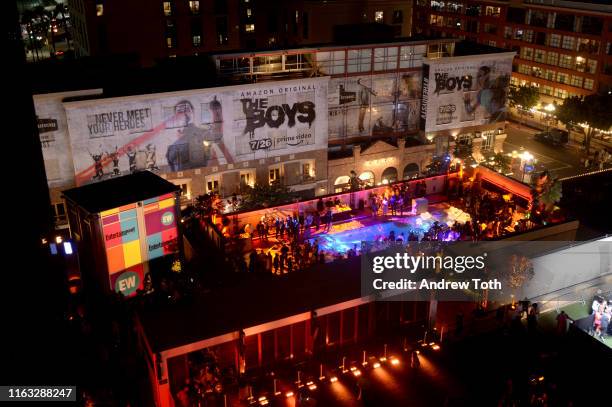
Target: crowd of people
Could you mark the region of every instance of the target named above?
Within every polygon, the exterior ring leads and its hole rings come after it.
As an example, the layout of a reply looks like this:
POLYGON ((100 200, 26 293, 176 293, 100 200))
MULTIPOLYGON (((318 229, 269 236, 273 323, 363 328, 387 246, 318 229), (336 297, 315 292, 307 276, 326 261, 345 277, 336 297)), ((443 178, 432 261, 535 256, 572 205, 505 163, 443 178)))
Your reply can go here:
POLYGON ((253 273, 258 272, 269 272, 279 275, 286 274, 294 271, 303 270, 317 263, 324 263, 328 261, 328 253, 319 249, 319 241, 315 238, 311 244, 310 240, 301 241, 297 239, 293 239, 288 242, 284 241, 280 244, 280 250, 264 249, 254 249, 246 256, 248 260, 243 256, 240 260, 239 265, 240 271, 253 273))
MULTIPOLYGON (((255 226, 247 223, 242 230, 243 235, 255 243, 250 246, 259 248, 248 249, 247 255, 236 264, 238 270, 248 272, 265 271, 278 274, 304 269, 316 263, 323 263, 359 255, 360 247, 354 247, 344 251, 324 250, 316 239, 317 234, 331 231, 336 214, 349 207, 337 197, 325 199, 320 198, 316 203, 316 208, 303 212, 294 212, 291 216, 280 212, 263 214, 255 226), (270 249, 277 245, 275 250, 270 249)), ((437 221, 432 222, 429 228, 408 228, 396 235, 396 231, 391 231, 388 236, 378 236, 375 240, 383 246, 391 242, 416 241, 445 241, 468 240, 477 241, 497 238, 509 233, 527 230, 534 224, 515 213, 520 209, 511 194, 506 195, 483 188, 479 182, 458 182, 452 193, 457 198, 454 204, 459 212, 464 211, 467 220, 444 223, 437 221)), ((424 197, 427 192, 427 186, 424 180, 413 183, 405 183, 386 188, 384 192, 371 193, 367 204, 373 217, 384 216, 402 216, 413 212, 413 199, 424 197)))
POLYGON ((484 189, 475 183, 466 188, 460 198, 461 205, 466 212, 470 214, 471 222, 467 226, 464 231, 466 238, 476 241, 496 238, 508 233, 510 231, 523 231, 529 228, 528 220, 522 219, 516 222, 514 220, 517 209, 517 204, 511 195, 506 200, 502 194, 484 189))
POLYGON ((602 170, 608 166, 612 161, 612 155, 607 150, 602 148, 596 151, 592 159, 587 158, 583 160, 584 169, 588 171, 589 170, 602 170))
POLYGON ((202 402, 208 398, 220 395, 223 391, 223 384, 221 378, 235 377, 235 372, 222 372, 216 360, 216 356, 208 349, 189 354, 188 362, 189 376, 185 381, 184 385, 177 391, 175 399, 179 407, 189 407, 203 405, 202 402))
POLYGON ((418 181, 413 192, 407 184, 397 185, 381 194, 372 193, 370 196, 370 207, 372 216, 376 217, 380 215, 385 216, 389 215, 396 216, 396 215, 403 216, 405 211, 406 212, 410 213, 412 209, 412 199, 425 196, 426 192, 426 185, 425 181, 418 181))
POLYGON ((607 301, 601 297, 596 297, 592 304, 590 318, 592 318, 592 324, 590 324, 590 334, 602 340, 609 335, 612 335, 612 327, 610 323, 612 316, 612 302, 607 301))

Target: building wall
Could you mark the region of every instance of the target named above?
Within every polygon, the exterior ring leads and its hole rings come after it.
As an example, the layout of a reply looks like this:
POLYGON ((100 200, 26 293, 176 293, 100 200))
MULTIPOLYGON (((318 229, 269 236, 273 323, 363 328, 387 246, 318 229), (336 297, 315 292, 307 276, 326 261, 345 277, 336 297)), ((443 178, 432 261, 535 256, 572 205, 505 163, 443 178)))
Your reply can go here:
MULTIPOLYGON (((329 187, 330 192, 334 192, 338 185, 344 184, 340 178, 349 176, 351 171, 355 171, 362 179, 366 178, 365 173, 373 173, 373 185, 380 185, 383 181, 383 172, 390 168, 395 169, 397 174, 397 180, 404 180, 404 171, 407 166, 412 164, 412 168, 418 168, 418 171, 424 172, 427 166, 431 161, 436 149, 435 143, 416 147, 405 147, 404 143, 400 143, 398 147, 380 141, 375 143, 367 149, 363 150, 359 147, 354 147, 352 157, 333 160, 329 161, 329 187)), ((416 174, 411 173, 409 178, 411 178, 416 174)))
POLYGON ((333 40, 333 34, 334 26, 339 25, 379 22, 393 26, 395 37, 409 37, 411 33, 411 16, 412 8, 410 2, 404 1, 376 0, 340 0, 323 2, 305 0, 303 4, 303 12, 307 14, 308 24, 306 31, 302 31, 302 44, 308 44, 325 43, 333 40), (380 15, 376 12, 382 12, 382 21, 380 15), (401 11, 401 18, 396 14, 401 11))
POLYGON ((209 182, 218 181, 217 191, 222 196, 227 197, 235 193, 239 194, 242 188, 240 175, 250 174, 247 184, 251 186, 255 183, 265 184, 270 182, 269 171, 275 168, 280 168, 280 174, 284 184, 289 186, 294 190, 313 190, 315 195, 322 195, 327 193, 327 150, 317 150, 312 152, 283 155, 277 157, 246 161, 237 165, 228 164, 211 167, 205 167, 176 172, 170 172, 162 174, 165 179, 180 186, 185 185, 187 199, 213 191, 209 182), (288 172, 296 163, 300 164, 299 169, 303 171, 302 164, 308 164, 312 170, 311 174, 300 179, 296 182, 291 182, 288 172))
POLYGON ((283 319, 244 329, 244 353, 241 356, 238 343, 238 333, 234 332, 207 339, 178 348, 168 350, 161 353, 162 379, 168 380, 156 381, 161 406, 174 406, 173 398, 189 373, 189 354, 207 348, 216 355, 218 365, 222 368, 232 368, 236 371, 248 371, 289 360, 298 361, 306 358, 313 353, 329 350, 345 345, 355 344, 366 341, 377 332, 388 331, 396 331, 404 326, 414 326, 426 320, 429 309, 429 302, 372 302, 366 297, 314 310, 318 313, 315 321, 309 312, 295 315, 283 319), (312 335, 318 327, 317 337, 312 335), (244 357, 242 365, 240 356, 244 357))
MULTIPOLYGON (((118 53, 138 53, 144 66, 152 65, 157 59, 169 57, 195 55, 205 52, 244 48, 259 49, 299 44, 302 38, 302 1, 260 0, 203 0, 192 2, 177 0, 162 1, 134 0, 127 2, 120 0, 71 0, 69 4, 71 16, 75 16, 75 40, 80 55, 102 55, 118 53), (97 10, 102 10, 99 16, 97 10)), ((332 41, 330 36, 326 41, 332 41)))
POLYGON ((465 1, 461 0, 446 2, 435 0, 416 0, 413 21, 414 31, 436 36, 467 38, 482 43, 517 51, 513 69, 513 85, 530 85, 539 87, 543 103, 558 102, 569 96, 580 96, 611 89, 612 81, 612 5, 565 1, 545 1, 541 2, 515 1, 510 3, 497 1, 465 1), (595 29, 589 28, 589 19, 596 19, 602 26, 595 29))

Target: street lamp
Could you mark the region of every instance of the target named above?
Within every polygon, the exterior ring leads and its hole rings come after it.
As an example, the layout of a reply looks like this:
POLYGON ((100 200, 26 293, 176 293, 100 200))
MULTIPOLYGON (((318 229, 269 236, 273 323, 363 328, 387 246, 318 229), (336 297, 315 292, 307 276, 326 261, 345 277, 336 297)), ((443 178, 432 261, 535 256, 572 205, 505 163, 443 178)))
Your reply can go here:
MULTIPOLYGON (((518 156, 521 158, 521 167, 522 173, 521 182, 525 182, 524 181, 526 170, 525 166, 526 167, 527 165, 531 165, 531 163, 534 158, 534 156, 530 153, 527 151, 525 151, 518 156)), ((529 170, 531 171, 534 169, 532 168, 529 170)))
POLYGON ((553 116, 552 115, 555 110, 556 110, 555 105, 554 105, 550 103, 544 107, 544 109, 547 113, 546 124, 547 128, 546 131, 548 134, 549 128, 549 115, 553 116))

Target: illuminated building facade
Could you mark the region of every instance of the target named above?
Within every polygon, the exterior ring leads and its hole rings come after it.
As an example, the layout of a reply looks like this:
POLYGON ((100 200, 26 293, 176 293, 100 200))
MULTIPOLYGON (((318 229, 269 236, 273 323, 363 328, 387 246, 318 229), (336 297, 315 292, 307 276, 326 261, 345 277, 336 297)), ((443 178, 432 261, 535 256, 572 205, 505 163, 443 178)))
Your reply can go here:
POLYGON ((530 85, 539 88, 543 105, 554 102, 560 103, 567 97, 588 95, 600 91, 609 91, 612 86, 612 6, 606 0, 562 1, 543 0, 497 1, 453 0, 449 1, 433 0, 416 0, 413 16, 413 31, 439 37, 448 37, 468 39, 484 44, 512 50, 518 54, 513 63, 512 81, 513 85, 530 85))

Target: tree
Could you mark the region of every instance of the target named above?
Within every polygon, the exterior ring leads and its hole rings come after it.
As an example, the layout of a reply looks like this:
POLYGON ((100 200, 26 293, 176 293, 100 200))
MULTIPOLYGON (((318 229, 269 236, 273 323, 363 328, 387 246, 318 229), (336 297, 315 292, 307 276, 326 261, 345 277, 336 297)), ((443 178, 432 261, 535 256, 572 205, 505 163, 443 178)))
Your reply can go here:
POLYGON ((351 192, 360 190, 361 187, 363 183, 364 182, 360 179, 359 179, 355 171, 351 170, 349 178, 349 182, 350 190, 351 192))
POLYGON ((550 214, 554 209, 555 205, 562 199, 562 186, 561 182, 551 177, 548 171, 543 171, 539 176, 534 178, 532 186, 532 197, 533 201, 532 206, 532 211, 535 216, 543 218, 550 214))
POLYGON ((595 132, 599 130, 603 130, 607 131, 612 125, 612 95, 607 94, 594 94, 583 97, 576 97, 566 98, 561 106, 558 107, 556 116, 562 122, 567 125, 575 125, 582 124, 588 126, 585 134, 584 145, 587 158, 590 154, 590 146, 591 140, 595 132))
POLYGON ((220 214, 223 209, 223 203, 221 199, 216 194, 208 193, 196 197, 195 208, 196 214, 200 217, 205 217, 210 216, 214 214, 220 214))
POLYGON ((242 195, 242 200, 239 209, 242 210, 248 210, 262 208, 287 203, 292 200, 291 192, 289 188, 279 182, 273 182, 270 184, 263 184, 257 183, 252 187, 248 187, 242 195))
POLYGON ((529 110, 537 105, 539 101, 539 92, 536 87, 528 86, 520 86, 518 87, 511 87, 509 94, 509 102, 511 107, 517 107, 518 113, 522 116, 524 112, 529 110))
POLYGON ((441 174, 446 172, 449 168, 450 162, 451 160, 449 152, 441 156, 434 157, 431 162, 426 167, 425 172, 427 176, 431 176, 441 174))
POLYGON ((532 263, 527 257, 520 255, 513 254, 510 259, 509 271, 508 276, 508 282, 510 287, 514 289, 519 289, 523 287, 525 283, 529 281, 533 278, 534 274, 534 268, 532 263))
POLYGON ((511 160, 508 156, 500 152, 499 152, 494 155, 493 159, 495 168, 501 170, 501 172, 505 174, 509 172, 510 168, 511 160))
POLYGON ((38 50, 40 46, 36 39, 36 16, 32 10, 26 10, 22 13, 21 20, 21 24, 25 25, 28 34, 29 44, 29 48, 32 52, 34 60, 39 58, 38 54, 38 50))
POLYGON ((70 39, 70 35, 67 24, 66 15, 68 11, 66 7, 63 3, 58 3, 60 4, 56 4, 53 13, 55 17, 61 16, 61 25, 63 29, 67 44, 69 50, 71 46, 70 39))
MULTIPOLYGON (((38 32, 46 39, 48 34, 50 24, 51 16, 49 12, 42 6, 36 6, 33 10, 34 16, 37 20, 38 32)), ((52 45, 55 46, 55 44, 52 45)))

